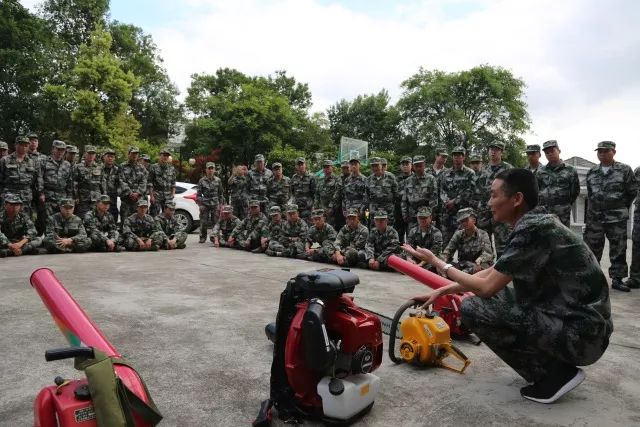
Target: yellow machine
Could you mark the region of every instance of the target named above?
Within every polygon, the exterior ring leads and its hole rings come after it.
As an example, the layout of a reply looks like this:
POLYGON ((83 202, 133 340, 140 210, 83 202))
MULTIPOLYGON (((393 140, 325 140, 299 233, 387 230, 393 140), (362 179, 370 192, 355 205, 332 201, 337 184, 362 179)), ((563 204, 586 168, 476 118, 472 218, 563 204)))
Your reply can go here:
POLYGON ((461 351, 452 344, 449 327, 443 319, 433 313, 428 313, 420 309, 413 311, 409 316, 400 322, 401 317, 407 309, 414 308, 420 304, 411 299, 397 311, 391 324, 390 333, 389 356, 396 363, 411 363, 421 365, 431 365, 440 366, 462 374, 471 362, 461 351), (461 366, 454 366, 443 362, 448 356, 452 356, 461 362, 461 366), (395 355, 395 342, 398 331, 401 335, 399 352, 400 358, 395 355), (400 321, 399 331, 397 326, 400 321))

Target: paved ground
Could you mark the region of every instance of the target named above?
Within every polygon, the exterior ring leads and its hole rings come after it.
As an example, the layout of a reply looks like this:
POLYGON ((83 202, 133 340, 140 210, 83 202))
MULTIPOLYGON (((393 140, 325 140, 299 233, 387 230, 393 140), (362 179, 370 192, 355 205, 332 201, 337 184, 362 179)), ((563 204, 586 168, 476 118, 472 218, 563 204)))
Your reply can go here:
MULTIPOLYGON (((271 344, 264 337, 263 326, 274 319, 279 294, 287 280, 298 273, 319 268, 320 264, 215 249, 198 244, 193 234, 187 249, 175 252, 63 255, 0 259, 0 325, 0 376, 3 385, 0 395, 0 426, 27 426, 32 422, 32 402, 38 390, 59 375, 77 377, 70 361, 44 363, 44 349, 65 346, 65 341, 28 281, 32 271, 39 267, 50 267, 113 343, 139 369, 165 417, 165 426, 248 426, 268 392, 271 344)), ((363 426, 492 425, 529 426, 533 425, 624 426, 640 425, 640 322, 636 307, 640 304, 640 291, 624 294, 612 291, 615 330, 610 347, 600 362, 586 368, 587 381, 555 405, 545 406, 520 399, 518 390, 525 383, 485 347, 462 343, 461 347, 473 362, 464 376, 441 369, 417 369, 407 365, 396 366, 386 357, 378 371, 384 386, 371 413, 358 424, 363 426)), ((390 316, 407 297, 424 293, 424 287, 399 274, 356 270, 362 282, 355 290, 356 301, 363 306, 390 316)))

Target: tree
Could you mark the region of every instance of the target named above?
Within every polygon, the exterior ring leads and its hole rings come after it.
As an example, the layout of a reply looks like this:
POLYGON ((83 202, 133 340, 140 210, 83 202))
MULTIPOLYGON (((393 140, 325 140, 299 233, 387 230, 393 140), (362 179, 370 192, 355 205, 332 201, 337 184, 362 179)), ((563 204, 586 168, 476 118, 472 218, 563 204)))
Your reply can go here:
POLYGON ((513 76, 511 72, 503 68, 484 65, 465 71, 450 73, 420 69, 420 71, 402 83, 403 93, 397 105, 401 113, 403 130, 414 137, 419 145, 425 145, 432 149, 437 145, 444 144, 451 148, 457 145, 461 145, 468 149, 484 150, 491 141, 498 140, 506 143, 508 147, 509 159, 517 164, 521 161, 524 144, 519 136, 529 129, 530 123, 524 99, 525 82, 513 76))
POLYGON ((72 55, 78 53, 80 46, 88 43, 92 32, 100 25, 104 26, 106 15, 109 9, 109 0, 45 0, 40 9, 43 17, 50 26, 53 33, 61 42, 65 49, 68 49, 68 53, 72 55))
POLYGON ((370 143, 370 149, 378 149, 382 150, 394 147, 402 137, 400 130, 400 116, 397 109, 390 102, 390 96, 386 90, 381 90, 378 94, 357 96, 353 101, 341 100, 329 108, 327 112, 331 137, 337 145, 342 136, 365 140, 370 143))

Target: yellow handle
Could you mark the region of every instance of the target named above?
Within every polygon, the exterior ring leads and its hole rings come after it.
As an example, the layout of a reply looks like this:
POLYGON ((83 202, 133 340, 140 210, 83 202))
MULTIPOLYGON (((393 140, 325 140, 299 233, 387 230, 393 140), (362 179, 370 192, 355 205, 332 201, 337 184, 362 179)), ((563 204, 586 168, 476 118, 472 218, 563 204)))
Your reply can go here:
POLYGON ((438 363, 441 366, 445 368, 461 374, 464 372, 471 362, 466 356, 465 354, 452 344, 443 344, 442 347, 444 351, 440 354, 443 356, 439 358, 438 363), (445 363, 442 361, 449 355, 453 356, 462 362, 463 362, 463 367, 459 368, 453 366, 445 363))

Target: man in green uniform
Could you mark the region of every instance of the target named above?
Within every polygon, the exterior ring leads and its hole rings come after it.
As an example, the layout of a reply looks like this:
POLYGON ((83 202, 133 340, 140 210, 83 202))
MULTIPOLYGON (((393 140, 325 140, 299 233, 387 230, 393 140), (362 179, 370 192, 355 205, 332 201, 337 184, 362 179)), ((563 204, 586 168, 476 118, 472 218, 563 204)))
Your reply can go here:
POLYGON ((315 196, 314 207, 325 210, 327 222, 333 226, 335 223, 335 211, 338 210, 334 204, 335 196, 340 188, 340 178, 333 174, 333 160, 323 160, 323 175, 317 182, 315 196))
POLYGON ((408 232, 417 224, 417 211, 419 207, 426 206, 433 210, 438 206, 438 186, 437 179, 431 174, 425 172, 425 160, 424 156, 415 156, 413 159, 413 166, 414 172, 406 181, 403 188, 402 200, 401 205, 402 215, 408 232))
POLYGON ((142 199, 137 202, 137 211, 125 219, 123 225, 123 240, 125 248, 129 251, 157 251, 160 247, 164 238, 164 234, 160 229, 158 225, 151 216, 147 214, 150 205, 146 199, 142 199))
POLYGON ((306 170, 306 160, 302 157, 296 158, 296 172, 291 178, 290 184, 293 203, 298 206, 300 217, 309 224, 311 223, 311 211, 313 208, 316 190, 316 178, 306 170))
POLYGON ((91 241, 91 250, 101 252, 119 252, 124 250, 124 247, 120 245, 120 238, 115 220, 110 211, 111 199, 109 195, 105 194, 99 197, 94 209, 86 214, 83 221, 87 234, 91 241))
POLYGON ((96 148, 88 144, 85 148, 85 153, 83 161, 75 165, 73 169, 73 175, 75 194, 76 205, 75 214, 83 219, 85 214, 93 209, 99 196, 106 192, 106 179, 102 169, 102 165, 96 161, 96 148))
POLYGON ((8 194, 18 195, 23 203, 22 211, 27 217, 31 218, 32 212, 33 190, 38 188, 41 177, 36 164, 35 160, 28 156, 27 151, 29 144, 29 140, 24 137, 17 137, 14 152, 0 159, 0 186, 3 198, 8 194))
POLYGON ((526 146, 526 153, 528 161, 528 169, 535 174, 542 166, 540 162, 541 153, 539 144, 532 144, 526 146))
POLYGON ((249 203, 249 215, 234 229, 228 242, 230 248, 239 249, 250 251, 260 247, 260 236, 261 238, 263 228, 267 226, 267 218, 261 211, 261 202, 257 200, 251 200, 249 203))
POLYGON ((399 235, 399 239, 401 243, 404 243, 406 234, 408 233, 407 226, 404 220, 402 212, 402 202, 408 178, 412 177, 412 159, 410 156, 406 156, 401 159, 400 166, 400 172, 396 176, 398 184, 398 196, 394 204, 395 217, 395 221, 394 225, 399 235))
POLYGON ((208 228, 212 227, 217 223, 218 219, 219 206, 224 203, 222 183, 219 177, 215 176, 215 164, 212 162, 206 162, 206 175, 199 180, 198 185, 196 202, 198 203, 200 210, 200 234, 199 243, 205 243, 207 236, 208 228))
POLYGON ((82 219, 74 214, 74 201, 71 199, 63 199, 60 203, 60 212, 47 219, 47 226, 43 243, 46 249, 51 253, 68 253, 73 252, 80 253, 85 252, 91 247, 91 241, 86 232, 82 219))
POLYGON ((387 214, 390 224, 395 223, 394 216, 395 202, 398 198, 398 185, 395 176, 390 173, 384 171, 381 158, 373 157, 370 162, 372 173, 367 179, 367 198, 369 202, 369 214, 372 218, 378 210, 384 210, 387 214))
POLYGON ((328 262, 335 251, 334 242, 337 236, 336 232, 332 225, 328 224, 325 219, 325 211, 322 209, 315 209, 312 213, 312 220, 315 224, 309 228, 305 246, 305 252, 307 259, 318 262, 328 262))
POLYGON ((180 225, 175 215, 176 202, 172 199, 164 200, 164 208, 163 212, 155 217, 155 220, 159 229, 163 232, 163 239, 160 248, 168 250, 177 249, 184 249, 186 246, 186 241, 188 236, 186 232, 180 230, 180 225))
POLYGON ((229 205, 222 206, 220 218, 214 227, 210 237, 210 239, 215 247, 228 247, 230 243, 228 243, 233 231, 241 222, 233 213, 233 207, 229 205))
POLYGON ((396 231, 393 227, 388 225, 388 217, 385 211, 379 210, 374 217, 375 227, 370 231, 366 246, 365 245, 366 260, 368 267, 373 270, 391 270, 387 263, 388 259, 391 255, 400 253, 400 245, 398 236, 396 231))
POLYGON ((158 163, 151 165, 149 169, 149 173, 147 182, 151 205, 149 213, 153 216, 163 213, 166 200, 172 200, 175 194, 176 186, 176 170, 172 163, 169 161, 171 153, 167 147, 160 150, 158 163))
POLYGON ((284 221, 281 214, 281 208, 278 206, 273 206, 269 209, 270 221, 267 227, 263 228, 261 239, 261 250, 270 256, 283 256, 285 249, 281 242, 283 238, 283 231, 284 221))
POLYGON ((266 212, 268 201, 267 195, 268 183, 273 177, 273 172, 265 167, 265 158, 263 154, 257 154, 254 159, 254 168, 249 171, 248 176, 247 190, 249 199, 259 201, 261 212, 266 212))
POLYGON ((22 201, 18 195, 6 194, 4 200, 4 210, 0 212, 0 257, 13 256, 20 256, 24 254, 39 254, 42 241, 40 237, 38 237, 36 229, 31 219, 22 212, 22 201))
POLYGON ((360 173, 360 161, 358 158, 354 158, 349 161, 350 169, 350 175, 345 179, 340 196, 336 196, 342 198, 342 208, 343 214, 346 218, 347 213, 353 208, 357 209, 360 215, 361 222, 364 218, 365 211, 368 207, 368 202, 366 189, 367 185, 367 181, 365 176, 360 173))
POLYGON ((476 215, 472 208, 464 208, 459 211, 457 215, 457 219, 461 229, 456 231, 444 250, 443 250, 441 258, 448 263, 451 263, 460 270, 472 274, 490 267, 494 262, 494 254, 490 239, 487 233, 476 226, 476 215), (457 262, 453 263, 452 261, 457 251, 457 262))
POLYGON ((102 157, 103 159, 103 172, 106 184, 105 192, 111 199, 109 210, 116 224, 118 223, 119 213, 117 205, 117 201, 120 184, 119 179, 119 166, 115 164, 116 156, 116 151, 112 148, 107 148, 104 152, 102 157))
POLYGON ((62 141, 58 140, 54 140, 52 146, 52 153, 40 165, 42 178, 39 182, 40 188, 39 187, 40 200, 44 205, 47 218, 54 215, 60 211, 59 203, 62 199, 71 198, 73 195, 73 178, 72 167, 68 162, 64 160, 64 155, 66 148, 66 144, 62 141))
MULTIPOLYGON (((418 222, 416 227, 412 228, 407 239, 407 243, 413 247, 422 247, 430 250, 439 257, 443 249, 443 241, 441 232, 432 224, 432 212, 430 208, 423 206, 418 209, 417 218, 418 222)), ((406 258, 410 262, 419 264, 423 267, 428 269, 432 267, 427 265, 422 262, 412 257, 406 258)))
POLYGON ((369 234, 368 228, 361 223, 359 209, 352 208, 347 214, 346 224, 339 231, 334 244, 335 251, 330 260, 341 266, 348 267, 353 267, 358 266, 366 268, 366 254, 365 250, 369 234))
POLYGON ((233 208, 233 214, 241 220, 247 216, 248 212, 248 189, 249 181, 247 169, 246 165, 238 165, 233 168, 233 172, 228 181, 229 203, 233 208))
POLYGON ((308 225, 299 215, 298 205, 291 204, 286 207, 287 213, 287 219, 282 227, 283 237, 281 242, 284 247, 284 251, 283 256, 288 257, 302 259, 306 259, 305 246, 308 230, 308 225))
POLYGON ((269 208, 276 206, 283 208, 289 201, 291 196, 290 181, 289 177, 284 176, 281 163, 275 162, 272 166, 272 171, 273 175, 272 179, 267 182, 267 196, 269 200, 269 208))
POLYGON ((147 184, 148 171, 138 163, 139 148, 133 146, 128 149, 128 157, 127 162, 122 163, 119 167, 119 181, 120 187, 119 191, 121 200, 120 213, 121 221, 123 222, 138 210, 138 201, 142 200, 146 200, 147 184))

